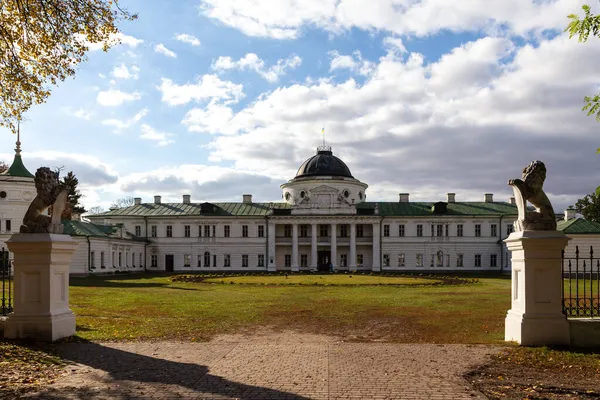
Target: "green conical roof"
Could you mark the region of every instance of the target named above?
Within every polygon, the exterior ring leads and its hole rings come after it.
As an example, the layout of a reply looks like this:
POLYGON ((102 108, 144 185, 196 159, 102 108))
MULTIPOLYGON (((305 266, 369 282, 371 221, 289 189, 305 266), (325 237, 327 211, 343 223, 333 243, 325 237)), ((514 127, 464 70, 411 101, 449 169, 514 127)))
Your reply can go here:
POLYGON ((3 174, 8 176, 19 177, 34 178, 34 175, 30 173, 24 165, 20 154, 16 154, 13 162, 8 170, 3 174))

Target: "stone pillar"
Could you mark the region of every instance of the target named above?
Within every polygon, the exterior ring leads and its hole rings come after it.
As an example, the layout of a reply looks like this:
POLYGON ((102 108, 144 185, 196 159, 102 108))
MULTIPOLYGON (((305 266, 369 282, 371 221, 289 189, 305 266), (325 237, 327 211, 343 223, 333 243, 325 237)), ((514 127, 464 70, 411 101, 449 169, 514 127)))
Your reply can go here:
POLYGON ((14 312, 8 316, 5 327, 5 337, 11 339, 32 338, 43 341, 54 341, 74 335, 76 331, 75 317, 69 307, 69 272, 72 255, 78 244, 69 235, 42 233, 34 234, 15 234, 6 243, 9 249, 14 255, 14 312))
POLYGON ((331 223, 330 227, 331 231, 330 252, 330 262, 332 263, 334 270, 336 269, 337 265, 337 224, 335 223, 331 223))
POLYGON ((271 221, 268 228, 268 244, 269 254, 267 262, 267 272, 274 272, 277 270, 276 263, 276 224, 271 221))
POLYGON ((569 323, 562 311, 562 284, 563 286, 561 251, 565 248, 569 239, 562 231, 524 231, 512 233, 508 238, 504 240, 512 254, 511 308, 507 313, 505 321, 505 341, 515 341, 522 345, 530 346, 545 345, 570 345, 569 323))
POLYGON ((350 225, 350 253, 349 268, 352 269, 356 269, 357 265, 356 264, 356 225, 353 221, 350 225))
POLYGON ((372 271, 381 271, 381 266, 380 243, 380 223, 373 223, 372 248, 372 271))
POLYGON ((294 223, 292 225, 292 260, 291 271, 294 272, 298 272, 299 270, 298 255, 298 224, 294 223))
POLYGON ((317 225, 315 224, 311 224, 311 270, 317 270, 318 268, 318 262, 317 241, 317 225))

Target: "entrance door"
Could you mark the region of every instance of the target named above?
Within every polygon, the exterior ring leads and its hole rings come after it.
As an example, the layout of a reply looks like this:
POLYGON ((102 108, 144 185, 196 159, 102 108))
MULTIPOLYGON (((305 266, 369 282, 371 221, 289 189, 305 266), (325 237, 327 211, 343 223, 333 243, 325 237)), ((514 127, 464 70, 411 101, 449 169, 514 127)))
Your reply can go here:
POLYGON ((329 271, 330 251, 318 251, 318 270, 320 271, 327 272, 329 271))
POLYGON ((174 270, 174 256, 172 255, 166 255, 165 258, 165 268, 166 272, 173 272, 174 270))

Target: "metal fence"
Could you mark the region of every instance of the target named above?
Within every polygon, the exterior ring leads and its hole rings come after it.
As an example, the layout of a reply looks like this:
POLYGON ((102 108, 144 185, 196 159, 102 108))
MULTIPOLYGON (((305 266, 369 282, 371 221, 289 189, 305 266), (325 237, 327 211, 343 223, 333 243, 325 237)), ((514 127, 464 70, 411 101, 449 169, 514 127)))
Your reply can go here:
POLYGON ((9 251, 1 247, 0 252, 0 275, 2 291, 1 295, 0 312, 0 316, 5 316, 13 311, 13 303, 14 293, 13 276, 12 261, 9 257, 9 251))
POLYGON ((593 247, 590 246, 589 255, 581 254, 579 250, 579 246, 576 246, 575 257, 566 257, 563 250, 562 255, 563 277, 563 313, 568 317, 573 317, 600 318, 600 259, 594 257, 593 247))

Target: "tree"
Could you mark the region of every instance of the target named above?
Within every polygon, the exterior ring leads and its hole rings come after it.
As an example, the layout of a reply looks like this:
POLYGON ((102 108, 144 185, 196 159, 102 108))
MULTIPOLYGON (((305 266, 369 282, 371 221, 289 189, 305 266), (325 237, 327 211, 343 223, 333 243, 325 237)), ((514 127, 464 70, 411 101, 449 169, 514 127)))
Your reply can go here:
POLYGON ((22 120, 24 113, 34 104, 42 104, 50 94, 50 87, 74 75, 77 65, 86 59, 85 53, 89 50, 89 44, 102 43, 104 52, 119 41, 115 34, 119 32, 116 24, 122 20, 132 20, 138 17, 119 7, 119 0, 1 0, 0 5, 0 99, 0 126, 6 126, 15 134, 17 123, 22 120))
POLYGON ((600 197, 597 193, 592 193, 587 195, 583 198, 578 200, 575 205, 574 209, 575 208, 577 212, 583 215, 585 219, 596 222, 600 222, 600 197))
POLYGON ((115 201, 111 204, 111 208, 123 208, 128 207, 134 205, 135 201, 133 197, 129 196, 121 198, 120 198, 115 201))
POLYGON ((75 176, 72 171, 69 171, 66 176, 63 176, 62 183, 71 188, 70 189, 67 200, 70 207, 66 208, 62 216, 63 219, 71 219, 72 213, 82 214, 86 212, 85 208, 80 205, 79 201, 82 196, 80 192, 77 188, 79 181, 75 176))
POLYGON ((9 165, 2 161, 0 161, 0 173, 3 173, 9 169, 9 165))
POLYGON ((100 206, 93 206, 95 207, 91 207, 88 211, 88 213, 92 215, 99 214, 104 212, 104 209, 100 206))

